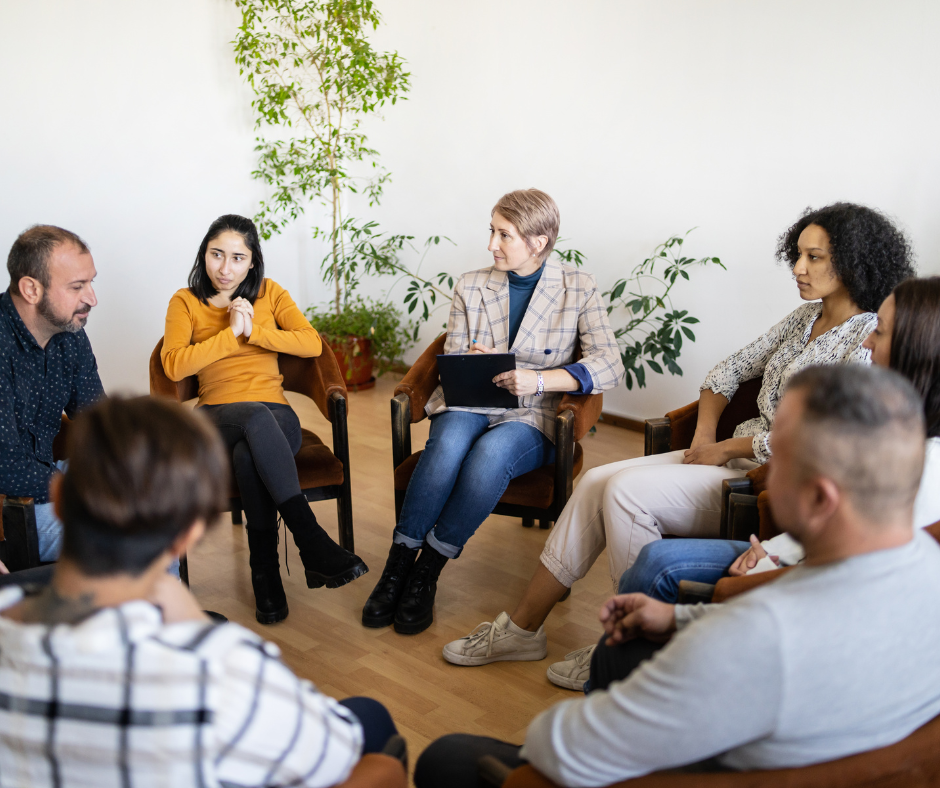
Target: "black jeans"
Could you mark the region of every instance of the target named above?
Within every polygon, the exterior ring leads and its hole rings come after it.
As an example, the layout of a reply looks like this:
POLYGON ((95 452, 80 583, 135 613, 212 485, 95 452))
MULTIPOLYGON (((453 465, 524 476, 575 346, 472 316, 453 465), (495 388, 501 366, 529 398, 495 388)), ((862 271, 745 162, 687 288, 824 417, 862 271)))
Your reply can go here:
POLYGON ((257 402, 240 402, 228 404, 203 406, 201 410, 218 428, 230 452, 243 508, 247 517, 246 527, 254 529, 275 529, 277 525, 277 506, 301 493, 294 457, 300 448, 302 439, 299 419, 289 405, 257 402))
POLYGON ((493 738, 464 734, 451 734, 432 742, 420 756, 415 766, 414 781, 416 788, 490 788, 490 784, 481 779, 478 769, 478 760, 485 755, 491 755, 512 769, 523 765, 527 762, 519 757, 520 745, 514 745, 493 738))
POLYGON ((630 675, 641 663, 651 658, 655 653, 666 645, 639 638, 614 646, 605 646, 606 634, 601 637, 592 656, 590 668, 590 692, 607 689, 610 684, 623 679, 630 675))

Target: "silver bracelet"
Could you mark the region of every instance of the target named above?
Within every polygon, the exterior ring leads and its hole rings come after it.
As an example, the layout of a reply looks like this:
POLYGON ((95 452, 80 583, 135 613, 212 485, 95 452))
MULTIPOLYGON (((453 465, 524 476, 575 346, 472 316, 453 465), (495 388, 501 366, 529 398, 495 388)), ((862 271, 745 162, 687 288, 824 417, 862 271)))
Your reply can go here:
POLYGON ((541 372, 537 372, 537 391, 535 392, 535 396, 542 396, 544 392, 544 380, 541 372))

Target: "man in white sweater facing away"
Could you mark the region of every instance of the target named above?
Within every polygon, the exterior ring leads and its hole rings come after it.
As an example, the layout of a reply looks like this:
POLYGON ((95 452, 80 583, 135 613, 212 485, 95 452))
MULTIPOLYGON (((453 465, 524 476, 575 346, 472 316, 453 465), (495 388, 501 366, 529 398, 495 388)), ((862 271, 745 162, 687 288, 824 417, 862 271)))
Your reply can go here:
POLYGON ((435 741, 420 758, 415 775, 417 788, 477 786, 475 760, 490 753, 511 766, 527 762, 563 787, 600 786, 663 769, 694 771, 775 769, 819 763, 895 743, 940 713, 940 546, 930 535, 912 529, 912 509, 922 470, 925 434, 920 398, 903 378, 887 370, 850 365, 809 368, 793 378, 776 414, 769 488, 775 521, 805 546, 806 561, 778 580, 720 605, 669 605, 636 593, 611 598, 600 613, 611 645, 642 636, 671 642, 627 677, 581 699, 560 703, 533 719, 522 748, 482 737, 455 735, 435 741))

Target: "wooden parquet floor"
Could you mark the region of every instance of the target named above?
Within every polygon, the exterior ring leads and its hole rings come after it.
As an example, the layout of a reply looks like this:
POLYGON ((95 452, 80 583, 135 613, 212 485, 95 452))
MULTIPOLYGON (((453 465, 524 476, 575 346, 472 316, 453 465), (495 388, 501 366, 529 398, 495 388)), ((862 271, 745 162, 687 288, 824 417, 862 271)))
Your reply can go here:
MULTIPOLYGON (((507 662, 472 668, 449 665, 440 654, 442 646, 515 605, 535 567, 548 531, 521 528, 521 520, 492 515, 469 542, 461 557, 445 566, 437 595, 434 624, 416 637, 399 635, 391 629, 366 629, 360 623, 361 610, 384 566, 394 525, 389 402, 397 377, 388 375, 372 390, 351 394, 349 424, 356 551, 371 568, 369 574, 340 589, 307 590, 300 558, 291 539, 286 547, 291 576, 285 571, 283 531, 281 542, 281 569, 291 611, 285 622, 265 627, 255 622, 245 532, 225 515, 190 555, 191 588, 205 608, 218 611, 276 643, 294 672, 313 681, 322 691, 337 698, 369 694, 387 705, 409 745, 411 764, 430 741, 454 731, 488 735, 521 743, 531 717, 558 701, 576 696, 553 685, 545 677, 546 668, 570 651, 589 644, 598 637, 597 610, 612 591, 603 554, 586 578, 576 584, 569 599, 558 605, 546 624, 549 657, 539 662, 507 662)), ((643 454, 642 435, 599 423, 597 433, 584 439, 585 469, 643 454)), ((329 446, 331 430, 311 401, 297 395, 287 394, 305 427, 314 430, 329 446)), ((320 523, 336 537, 336 511, 333 501, 312 504, 320 523)), ((420 449, 427 437, 428 420, 413 427, 413 448, 420 449)))

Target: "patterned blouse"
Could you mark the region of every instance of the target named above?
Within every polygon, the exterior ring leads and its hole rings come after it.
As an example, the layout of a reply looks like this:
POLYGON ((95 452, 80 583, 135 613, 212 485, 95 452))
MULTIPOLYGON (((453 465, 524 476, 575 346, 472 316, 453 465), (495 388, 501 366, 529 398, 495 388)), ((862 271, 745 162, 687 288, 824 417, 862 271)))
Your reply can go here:
POLYGON ((861 345, 877 324, 877 314, 867 312, 854 316, 811 341, 809 337, 814 323, 822 310, 822 302, 811 302, 801 306, 756 340, 718 364, 707 375, 699 390, 710 389, 730 400, 741 383, 764 376, 758 399, 759 416, 744 422, 735 428, 734 437, 753 436, 752 446, 755 462, 764 464, 771 455, 769 439, 774 415, 782 393, 790 379, 804 368, 812 365, 850 363, 870 364, 870 352, 861 345))

